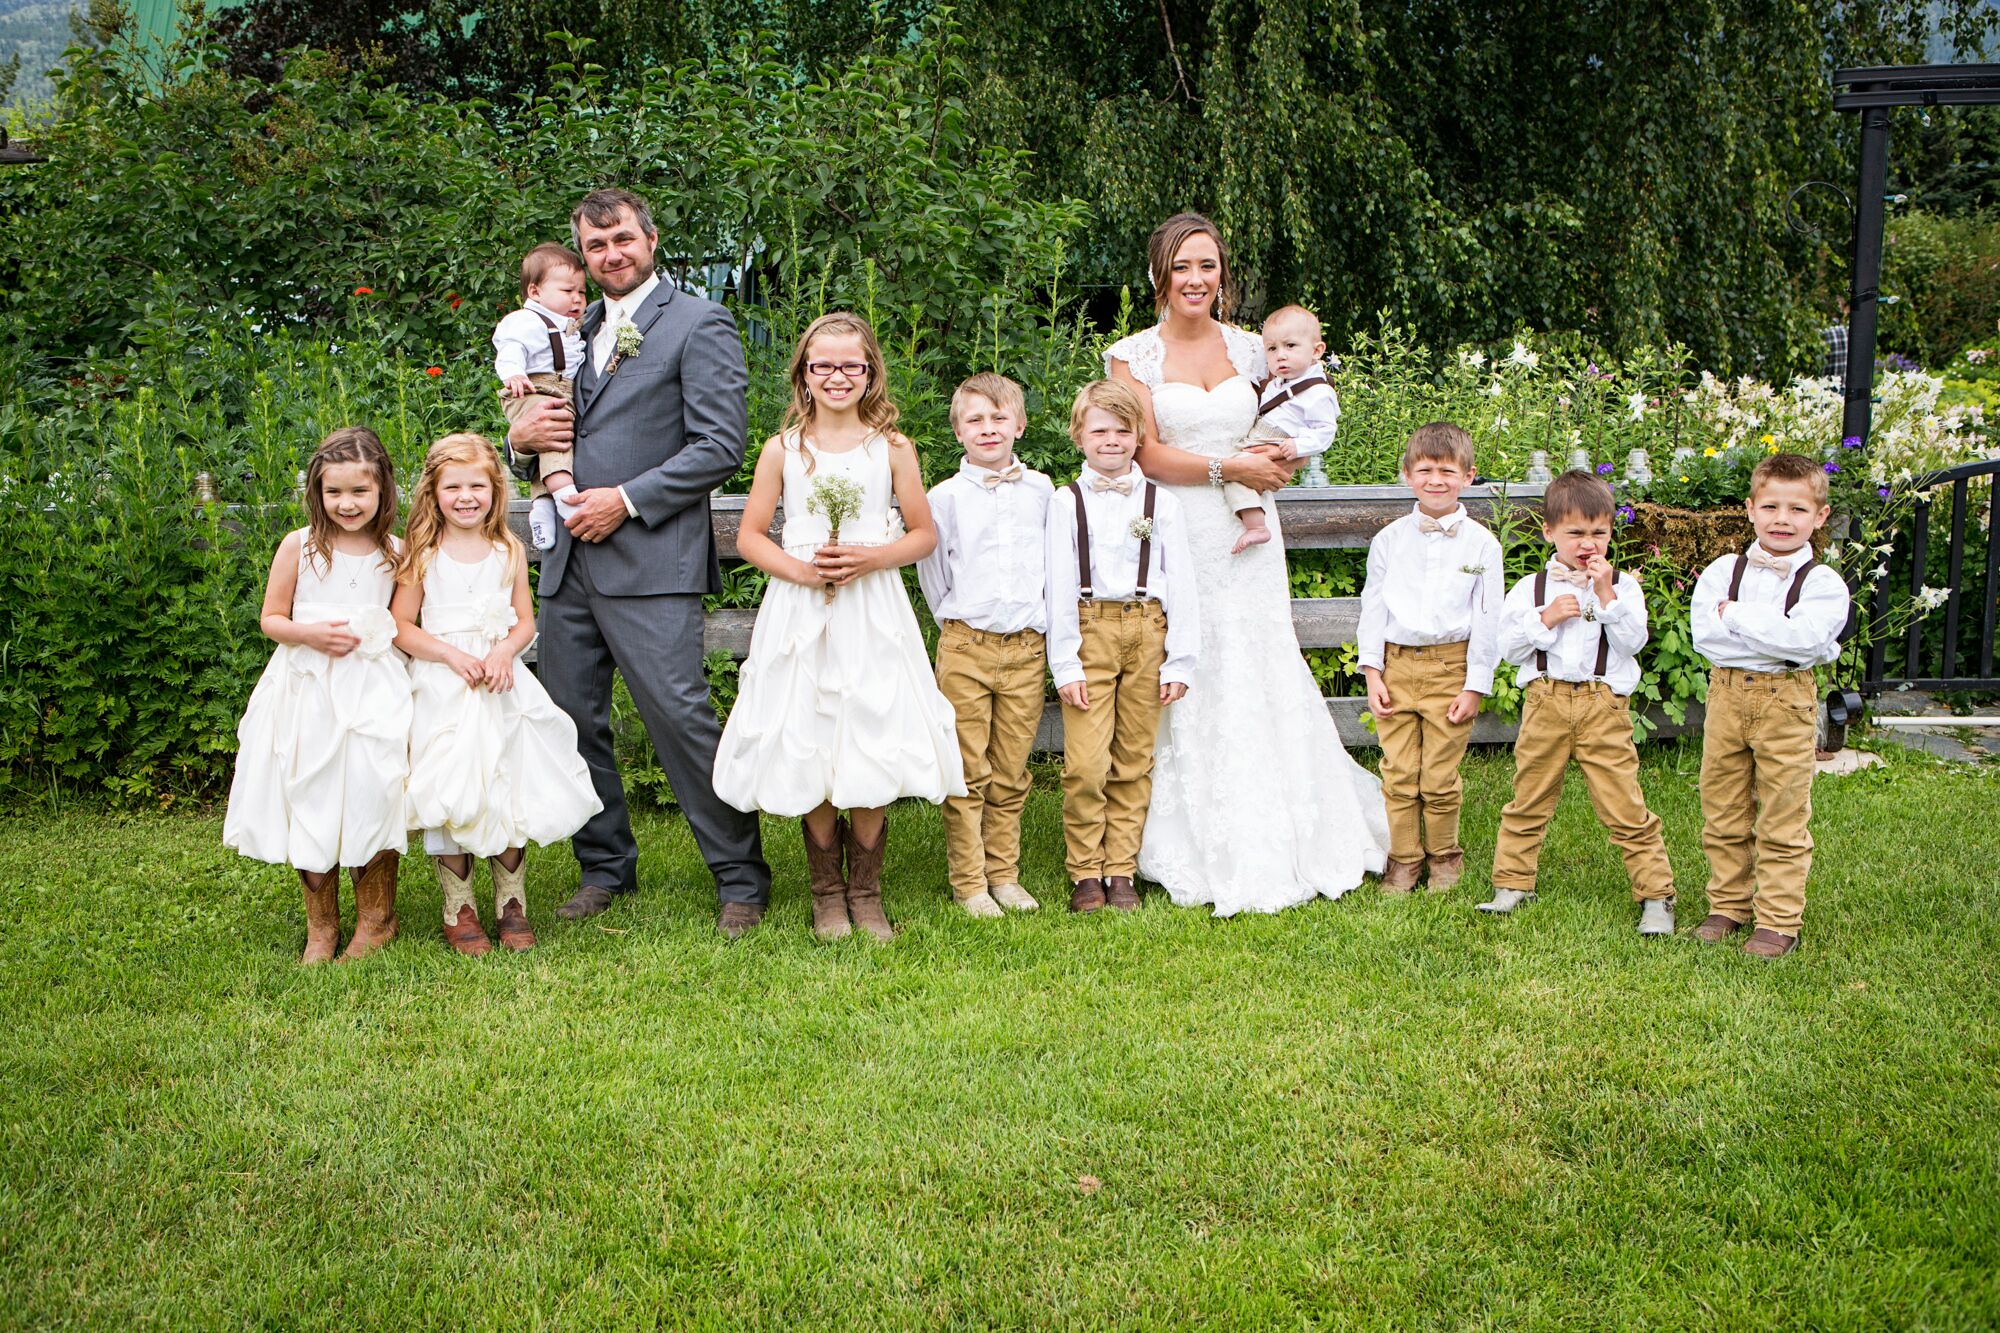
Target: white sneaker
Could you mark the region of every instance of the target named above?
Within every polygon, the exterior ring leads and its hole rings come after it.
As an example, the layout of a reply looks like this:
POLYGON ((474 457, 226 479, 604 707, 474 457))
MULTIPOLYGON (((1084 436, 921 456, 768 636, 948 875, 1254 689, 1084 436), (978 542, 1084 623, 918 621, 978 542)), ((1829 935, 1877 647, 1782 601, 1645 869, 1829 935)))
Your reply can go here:
POLYGON ((1038 911, 1039 903, 1018 884, 997 884, 990 886, 989 895, 1002 906, 1018 911, 1038 911))
POLYGON ((544 495, 533 500, 530 511, 529 522, 532 544, 539 550, 552 550, 556 543, 556 506, 549 496, 544 495))
POLYGON ((1646 936, 1671 936, 1675 933, 1674 901, 1670 899, 1658 900, 1646 900, 1642 906, 1642 915, 1638 927, 1639 934, 1646 936))
POLYGON ((1530 891, 1521 891, 1504 888, 1495 888, 1493 898, 1490 902, 1476 905, 1476 910, 1498 914, 1508 914, 1523 904, 1533 901, 1536 895, 1530 891))
POLYGON ((983 919, 1000 919, 1004 914, 1000 907, 988 893, 982 893, 972 897, 958 900, 959 905, 968 915, 983 919))

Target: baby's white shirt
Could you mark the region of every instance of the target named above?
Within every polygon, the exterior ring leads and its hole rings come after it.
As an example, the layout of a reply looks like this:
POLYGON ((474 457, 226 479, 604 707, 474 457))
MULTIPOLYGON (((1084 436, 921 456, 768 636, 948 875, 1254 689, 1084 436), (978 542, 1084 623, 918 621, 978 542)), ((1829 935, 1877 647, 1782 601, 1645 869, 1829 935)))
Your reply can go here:
POLYGON ((573 380, 582 367, 585 353, 584 341, 574 321, 531 299, 525 306, 504 316, 493 331, 492 340, 496 353, 494 368, 497 377, 504 380, 520 375, 555 373, 555 359, 550 343, 550 330, 543 320, 543 316, 554 322, 562 344, 565 363, 561 375, 573 380))
MULTIPOLYGON (((1257 427, 1260 434, 1287 437, 1294 441, 1295 455, 1300 458, 1323 454, 1331 444, 1337 429, 1340 406, 1337 394, 1329 383, 1312 384, 1266 412, 1261 405, 1282 394, 1290 382, 1273 379, 1264 386, 1260 396, 1260 412, 1257 427)), ((1309 370, 1297 378, 1324 374, 1317 370, 1309 370)))

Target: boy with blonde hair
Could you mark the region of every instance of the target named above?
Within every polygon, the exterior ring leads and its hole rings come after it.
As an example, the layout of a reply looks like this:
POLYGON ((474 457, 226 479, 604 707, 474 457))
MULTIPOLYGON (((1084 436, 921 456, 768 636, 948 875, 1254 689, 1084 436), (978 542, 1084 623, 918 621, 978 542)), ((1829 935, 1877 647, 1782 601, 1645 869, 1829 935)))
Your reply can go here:
POLYGON ((1483 696, 1490 694, 1499 654, 1499 623, 1504 589, 1501 545, 1458 501, 1474 474, 1473 443, 1464 429, 1442 420, 1420 427, 1407 441, 1400 476, 1417 498, 1411 513, 1386 525, 1370 543, 1358 633, 1358 654, 1382 751, 1381 773, 1391 841, 1381 887, 1396 895, 1410 892, 1428 863, 1430 890, 1443 891, 1457 884, 1465 859, 1458 835, 1463 786, 1459 770, 1483 696))
POLYGON ((1185 696, 1199 646, 1198 603, 1182 511, 1175 497, 1142 476, 1133 463, 1144 430, 1145 410, 1133 390, 1119 381, 1101 380, 1083 386, 1073 403, 1069 433, 1086 460, 1082 472, 1049 506, 1046 536, 1050 668, 1062 702, 1064 729, 1064 829, 1073 913, 1140 906, 1134 877, 1150 797, 1155 744, 1162 708, 1185 696))
POLYGON ((1815 561, 1810 539, 1830 515, 1827 477, 1820 464, 1802 455, 1781 453, 1763 459, 1753 471, 1746 508, 1757 539, 1744 553, 1717 558, 1699 577, 1690 607, 1694 647, 1711 662, 1700 784, 1704 846, 1710 865, 1707 917, 1693 933, 1702 942, 1717 943, 1755 923, 1743 952, 1769 959, 1791 952, 1797 945, 1813 848, 1810 825, 1818 707, 1812 667, 1835 661, 1849 613, 1850 592, 1836 571, 1815 561))
POLYGON ((1641 935, 1672 936, 1674 885, 1658 816, 1649 810, 1640 787, 1629 700, 1642 675, 1635 657, 1649 637, 1645 604, 1639 582, 1608 563, 1616 502, 1608 485, 1589 472, 1571 469, 1549 483, 1543 503, 1543 536, 1555 549, 1546 567, 1519 580, 1506 599, 1500 626, 1500 654, 1515 665, 1525 699, 1515 751, 1514 797, 1502 812, 1493 871, 1494 898, 1478 910, 1503 914, 1534 898, 1542 838, 1560 799, 1569 759, 1574 758, 1584 775, 1594 810, 1622 854, 1635 899, 1641 903, 1641 935))
POLYGON ((935 672, 940 690, 952 704, 968 793, 945 798, 943 810, 949 878, 955 901, 974 917, 998 918, 1003 907, 1030 912, 1039 904, 1020 884, 1020 821, 1030 783, 1027 765, 1043 710, 1047 616, 1045 534, 1052 482, 1016 459, 1013 448, 1027 426, 1023 393, 1016 383, 993 372, 967 378, 953 394, 949 419, 964 452, 960 470, 928 491, 938 545, 917 566, 922 591, 940 628, 935 672))

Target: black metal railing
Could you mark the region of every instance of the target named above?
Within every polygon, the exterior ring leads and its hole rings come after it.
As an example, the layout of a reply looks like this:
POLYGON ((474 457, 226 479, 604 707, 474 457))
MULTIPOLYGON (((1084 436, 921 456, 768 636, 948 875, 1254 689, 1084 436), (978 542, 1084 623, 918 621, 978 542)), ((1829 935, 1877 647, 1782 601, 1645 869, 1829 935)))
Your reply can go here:
POLYGON ((1916 598, 1928 586, 1949 587, 1941 612, 1915 611, 1902 638, 1900 675, 1891 675, 1890 637, 1881 631, 1888 624, 1893 576, 1877 581, 1870 617, 1878 630, 1868 648, 1861 691, 1871 696, 1903 685, 1933 691, 2000 691, 1995 669, 1996 600, 2000 600, 2000 513, 1995 512, 1994 495, 2000 484, 1990 479, 1984 491, 1984 525, 1972 523, 1978 512, 1970 492, 1976 479, 2000 476, 2000 457, 1969 463, 1922 476, 1913 485, 1922 493, 1950 487, 1948 544, 1938 586, 1930 581, 1936 554, 1931 537, 1932 511, 1939 502, 1926 494, 1917 500, 1906 538, 1899 535, 1893 558, 1898 566, 1907 551, 1909 596, 1916 598), (1967 546, 1980 525, 1984 529, 1983 576, 1967 587, 1967 546), (1977 641, 1968 640, 1967 607, 1976 611, 1977 641), (1932 656, 1927 656, 1927 639, 1941 618, 1941 631, 1932 656))

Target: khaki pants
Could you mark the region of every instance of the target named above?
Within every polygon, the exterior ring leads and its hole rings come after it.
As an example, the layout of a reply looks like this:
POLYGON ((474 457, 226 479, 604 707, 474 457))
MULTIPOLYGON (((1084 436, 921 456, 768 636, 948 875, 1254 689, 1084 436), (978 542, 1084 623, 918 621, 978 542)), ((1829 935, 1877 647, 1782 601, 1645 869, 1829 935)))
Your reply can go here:
POLYGON ((1381 775, 1390 833, 1389 858, 1402 863, 1422 862, 1425 855, 1446 856, 1461 852, 1458 827, 1463 788, 1459 768, 1471 736, 1472 719, 1456 725, 1445 720, 1448 706, 1465 688, 1467 644, 1463 641, 1423 647, 1386 644, 1383 675, 1395 712, 1375 721, 1382 752, 1381 775))
POLYGON ((1809 827, 1815 756, 1817 699, 1811 671, 1760 673, 1718 667, 1710 673, 1700 785, 1704 848, 1711 868, 1707 891, 1710 913, 1789 935, 1799 934, 1813 846, 1809 827))
POLYGON ((949 878, 954 896, 962 901, 986 892, 992 884, 1019 884, 1020 820, 1030 786, 1027 764, 1044 705, 1045 638, 1031 628, 1003 634, 974 629, 956 620, 941 623, 936 672, 939 689, 954 707, 967 795, 945 798, 943 813, 949 878))
MULTIPOLYGON (((528 376, 538 391, 532 395, 502 398, 502 408, 510 426, 519 420, 541 395, 559 396, 565 403, 573 403, 573 381, 552 373, 538 373, 528 376)), ((537 459, 536 475, 530 480, 530 496, 538 498, 548 492, 540 478, 553 473, 573 470, 574 455, 572 451, 539 453, 537 459)))
POLYGON ((1064 826, 1067 871, 1071 880, 1134 875, 1151 791, 1154 748, 1161 712, 1159 675, 1165 659, 1166 616, 1160 602, 1149 600, 1119 602, 1080 602, 1081 662, 1090 707, 1086 712, 1064 703, 1064 826))
POLYGON ((1628 699, 1599 682, 1570 683, 1540 678, 1528 684, 1515 752, 1514 797, 1502 812, 1492 879, 1494 887, 1525 891, 1535 890, 1539 855, 1548 822, 1559 802, 1569 759, 1574 757, 1584 776, 1595 812, 1623 857, 1635 900, 1672 899, 1675 890, 1658 817, 1647 808, 1639 783, 1628 699))

